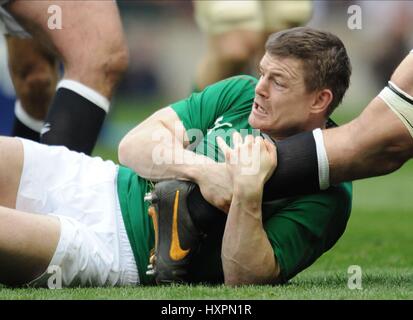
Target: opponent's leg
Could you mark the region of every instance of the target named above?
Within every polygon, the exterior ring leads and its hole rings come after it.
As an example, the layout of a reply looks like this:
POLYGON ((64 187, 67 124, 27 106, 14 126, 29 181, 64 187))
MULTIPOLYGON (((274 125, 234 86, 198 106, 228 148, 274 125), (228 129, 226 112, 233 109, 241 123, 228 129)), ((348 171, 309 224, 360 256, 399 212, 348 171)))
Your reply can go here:
MULTIPOLYGON (((357 118, 348 124, 339 128, 324 131, 324 140, 330 167, 332 183, 355 179, 359 179, 391 173, 399 168, 409 159, 413 157, 413 102, 411 98, 413 94, 413 75, 411 71, 413 67, 413 54, 409 54, 397 68, 391 78, 392 82, 402 90, 405 94, 410 96, 410 102, 396 100, 396 104, 404 105, 402 110, 398 112, 396 105, 392 109, 382 98, 376 97, 357 118)), ((394 95, 398 97, 399 93, 394 95)))
POLYGON ((231 76, 247 72, 246 68, 254 55, 258 46, 261 42, 259 40, 261 36, 260 32, 240 30, 235 30, 219 35, 212 35, 208 37, 208 47, 205 55, 199 64, 196 76, 196 85, 198 90, 203 90, 206 86, 231 76))
POLYGON ((8 51, 9 67, 11 78, 12 79, 18 100, 15 107, 15 120, 12 135, 30 139, 36 141, 40 141, 40 132, 50 104, 55 92, 58 76, 58 65, 56 57, 47 49, 38 42, 29 38, 20 38, 8 35, 6 36, 8 51))
POLYGON ((25 213, 11 208, 15 208, 18 189, 23 168, 23 146, 21 140, 14 138, 0 137, 0 282, 5 284, 12 285, 22 284, 32 280, 45 271, 52 257, 58 242, 60 226, 59 221, 55 218, 25 213))
POLYGON ((196 89, 201 90, 208 85, 231 76, 246 72, 246 68, 254 55, 257 49, 261 45, 262 17, 258 1, 194 1, 195 18, 199 26, 207 36, 207 49, 199 64, 196 76, 196 89))
POLYGON ((261 3, 265 22, 265 29, 267 36, 271 33, 286 29, 305 25, 311 18, 313 12, 312 1, 308 0, 281 1, 275 0, 268 0, 261 3))
POLYGON ((375 98, 368 106, 361 115, 350 123, 338 128, 323 131, 324 141, 330 169, 330 182, 333 184, 340 182, 366 178, 390 173, 398 169, 409 159, 413 156, 413 140, 406 128, 398 118, 385 104, 380 98, 375 98))
POLYGON ((33 280, 45 272, 52 258, 58 244, 60 232, 60 224, 58 218, 27 213, 12 209, 0 206, 0 283, 8 285, 18 285, 25 284, 33 280))
POLYGON ((292 0, 286 1, 272 0, 260 1, 264 23, 264 31, 262 35, 262 42, 257 51, 254 61, 255 65, 258 65, 262 57, 265 53, 265 45, 266 41, 271 34, 283 30, 306 25, 312 17, 313 10, 312 5, 312 1, 308 0, 292 0))
POLYGON ((0 137, 0 206, 7 206, 5 207, 15 208, 17 195, 18 190, 23 167, 23 147, 22 143, 19 139, 6 137, 0 137))
POLYGON ((117 167, 112 162, 86 156, 80 153, 70 151, 63 147, 52 147, 21 139, 0 137, 0 280, 8 284, 18 284, 30 281, 31 285, 44 286, 48 282, 47 265, 60 267, 62 286, 81 285, 106 285, 133 284, 137 282, 138 276, 129 242, 120 238, 123 231, 125 238, 127 232, 122 230, 123 223, 116 194, 116 185, 117 167), (16 273, 11 276, 8 274, 15 269, 16 273), (6 206, 17 209, 10 211, 6 206), (57 216, 58 220, 49 216, 57 216))
POLYGON ((27 1, 15 0, 5 6, 8 10, 36 39, 40 39, 54 50, 63 61, 65 71, 63 80, 59 83, 57 92, 47 117, 42 137, 43 143, 65 145, 71 149, 87 153, 91 153, 110 104, 109 100, 112 96, 115 88, 127 66, 128 60, 128 53, 118 11, 114 1, 27 1), (62 29, 53 30, 48 28, 48 20, 50 16, 47 9, 52 5, 56 5, 61 8, 62 18, 62 29))

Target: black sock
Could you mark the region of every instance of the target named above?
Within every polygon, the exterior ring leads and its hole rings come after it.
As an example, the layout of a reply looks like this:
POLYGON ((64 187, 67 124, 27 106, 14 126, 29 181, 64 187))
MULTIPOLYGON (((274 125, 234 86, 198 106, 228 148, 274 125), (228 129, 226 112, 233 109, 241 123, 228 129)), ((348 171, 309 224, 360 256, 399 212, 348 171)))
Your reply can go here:
POLYGON ((15 115, 14 122, 12 130, 12 136, 16 136, 34 141, 39 142, 40 138, 40 131, 43 125, 43 121, 33 118, 26 110, 21 104, 20 100, 15 100, 15 106, 14 111, 15 115))
MULTIPOLYGON (((314 137, 312 132, 305 132, 293 136, 282 141, 276 142, 277 148, 277 160, 278 164, 274 173, 264 186, 263 201, 269 201, 297 195, 309 194, 320 191, 318 172, 318 161, 314 137)), ((218 209, 207 202, 203 197, 199 188, 195 188, 188 201, 188 208, 194 223, 200 231, 207 233, 225 223, 226 215, 218 209)))
POLYGON ((318 161, 315 140, 312 132, 304 132, 280 141, 276 141, 277 151, 277 167, 274 173, 269 179, 264 186, 263 201, 269 201, 282 198, 313 193, 319 191, 318 161))
POLYGON ((20 121, 17 117, 15 117, 13 126, 12 131, 12 136, 15 136, 23 138, 32 140, 33 141, 39 142, 40 138, 40 133, 34 130, 33 130, 20 121))
POLYGON ((60 87, 57 91, 42 129, 41 142, 50 145, 63 145, 74 151, 83 152, 86 154, 91 154, 96 142, 106 114, 104 110, 89 100, 74 91, 60 87))
POLYGON ((199 186, 196 186, 188 198, 188 204, 187 202, 188 209, 194 224, 202 233, 209 234, 213 230, 215 226, 220 226, 225 225, 226 217, 228 215, 212 205, 207 201, 203 197, 201 192, 199 186))

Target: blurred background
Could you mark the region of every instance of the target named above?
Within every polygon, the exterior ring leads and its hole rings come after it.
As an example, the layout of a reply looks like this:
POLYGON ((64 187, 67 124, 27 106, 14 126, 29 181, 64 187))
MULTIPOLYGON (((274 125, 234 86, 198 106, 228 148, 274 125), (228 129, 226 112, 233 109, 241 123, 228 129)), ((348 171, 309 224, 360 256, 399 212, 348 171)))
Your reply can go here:
MULTIPOLYGON (((191 1, 118 1, 130 51, 130 66, 117 92, 94 154, 117 162, 116 148, 123 135, 137 124, 156 110, 191 94, 196 66, 206 46, 206 37, 196 26, 193 15, 193 5, 191 1)), ((413 2, 405 1, 314 1, 314 14, 308 25, 333 32, 341 38, 346 46, 353 65, 353 73, 350 88, 341 107, 331 117, 340 124, 356 116, 381 89, 390 77, 392 71, 413 46, 413 2), (361 9, 361 29, 350 29, 348 23, 351 16, 348 10, 351 5, 358 5, 361 9)), ((413 240, 411 233, 413 226, 411 195, 413 188, 413 166, 411 162, 387 178, 377 178, 356 182, 354 186, 354 209, 348 230, 344 236, 347 240, 340 242, 335 250, 341 250, 343 254, 332 258, 328 256, 319 262, 319 266, 324 270, 343 261, 345 268, 352 259, 361 259, 367 263, 370 255, 375 259, 370 265, 391 264, 408 267, 413 265, 413 258, 398 247, 401 240, 405 244, 413 240), (353 248, 357 248, 360 241, 365 243, 356 254, 353 248), (349 249, 352 255, 349 259, 346 253, 349 249)), ((0 38, 0 134, 8 135, 13 115, 13 89, 8 76, 6 51, 4 47, 4 39, 0 38)))

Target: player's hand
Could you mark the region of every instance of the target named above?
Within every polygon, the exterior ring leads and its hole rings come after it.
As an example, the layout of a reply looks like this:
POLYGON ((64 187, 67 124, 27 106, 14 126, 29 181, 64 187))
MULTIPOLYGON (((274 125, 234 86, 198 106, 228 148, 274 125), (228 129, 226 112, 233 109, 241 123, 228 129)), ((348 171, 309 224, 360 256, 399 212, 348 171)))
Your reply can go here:
POLYGON ((231 204, 233 193, 233 185, 232 180, 228 171, 225 163, 215 163, 211 164, 208 164, 205 166, 195 182, 199 185, 201 193, 206 200, 211 204, 223 211, 228 213, 231 204))
POLYGON ((218 137, 217 142, 219 147, 224 154, 227 167, 233 182, 234 188, 243 188, 252 192, 254 192, 268 180, 275 170, 277 163, 276 149, 275 145, 261 137, 254 137, 251 135, 246 136, 244 140, 237 131, 233 136, 234 149, 229 147, 222 138, 218 137))

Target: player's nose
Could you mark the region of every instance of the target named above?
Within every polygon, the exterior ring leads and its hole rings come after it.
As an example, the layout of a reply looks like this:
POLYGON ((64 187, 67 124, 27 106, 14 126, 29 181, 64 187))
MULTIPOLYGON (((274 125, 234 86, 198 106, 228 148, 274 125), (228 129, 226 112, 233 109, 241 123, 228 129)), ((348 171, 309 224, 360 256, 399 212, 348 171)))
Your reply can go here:
POLYGON ((255 92, 257 96, 258 95, 264 97, 264 98, 268 98, 268 81, 263 77, 261 77, 258 82, 255 88, 255 92))

